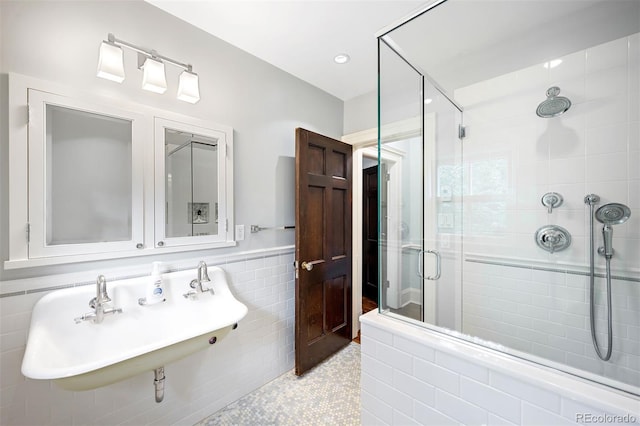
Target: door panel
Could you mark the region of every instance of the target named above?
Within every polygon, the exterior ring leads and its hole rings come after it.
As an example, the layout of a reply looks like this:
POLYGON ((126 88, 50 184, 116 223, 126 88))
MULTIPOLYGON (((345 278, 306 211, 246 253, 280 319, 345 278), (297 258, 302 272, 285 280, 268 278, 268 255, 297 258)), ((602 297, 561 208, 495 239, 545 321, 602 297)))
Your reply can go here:
POLYGON ((351 189, 351 164, 352 146, 300 128, 296 132, 296 281, 295 372, 299 376, 349 343, 351 335, 351 270, 352 264, 351 241, 352 200, 351 189))

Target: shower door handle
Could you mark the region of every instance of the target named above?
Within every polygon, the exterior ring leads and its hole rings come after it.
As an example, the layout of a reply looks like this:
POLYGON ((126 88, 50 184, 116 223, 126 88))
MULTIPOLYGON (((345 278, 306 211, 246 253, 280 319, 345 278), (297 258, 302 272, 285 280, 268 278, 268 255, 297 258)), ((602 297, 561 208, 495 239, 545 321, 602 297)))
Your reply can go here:
POLYGON ((438 280, 441 276, 441 256, 439 252, 435 250, 426 250, 423 252, 432 254, 436 256, 436 272, 435 276, 429 276, 424 279, 431 280, 438 280))
POLYGON ((422 249, 421 248, 418 252, 418 271, 417 273, 419 277, 423 280, 425 279, 423 271, 424 267, 423 255, 426 251, 422 249))

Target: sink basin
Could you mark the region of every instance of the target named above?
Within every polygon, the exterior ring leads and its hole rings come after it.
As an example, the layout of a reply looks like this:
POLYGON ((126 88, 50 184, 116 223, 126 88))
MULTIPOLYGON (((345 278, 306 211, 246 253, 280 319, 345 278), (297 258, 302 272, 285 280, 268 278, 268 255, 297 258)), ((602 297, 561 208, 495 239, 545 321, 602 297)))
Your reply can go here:
POLYGON ((189 283, 196 275, 196 269, 163 274, 166 302, 142 306, 137 301, 144 296, 148 277, 108 282, 107 289, 112 301, 110 306, 123 309, 121 314, 107 315, 99 325, 89 320, 77 323, 73 320, 91 311, 87 303, 95 296, 96 286, 86 286, 55 291, 46 295, 37 302, 33 310, 26 349, 22 365, 22 372, 27 378, 54 380, 60 387, 70 390, 87 390, 114 383, 139 373, 156 369, 202 349, 212 347, 229 333, 247 313, 247 307, 233 297, 229 289, 224 271, 217 267, 209 267, 210 281, 204 285, 214 289, 214 294, 206 292, 191 298, 182 297, 190 290, 189 283))

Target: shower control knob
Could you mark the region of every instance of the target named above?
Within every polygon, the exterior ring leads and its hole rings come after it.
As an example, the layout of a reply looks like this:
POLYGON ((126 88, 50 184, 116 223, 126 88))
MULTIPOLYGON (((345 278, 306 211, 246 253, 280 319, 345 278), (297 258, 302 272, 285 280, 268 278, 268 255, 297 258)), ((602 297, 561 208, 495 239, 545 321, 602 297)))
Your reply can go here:
POLYGON ((563 204, 563 197, 559 194, 555 192, 550 192, 543 195, 541 202, 543 206, 547 207, 549 215, 551 214, 553 209, 558 207, 563 204))
POLYGON ((537 245, 541 248, 553 254, 554 253, 565 249, 571 245, 571 236, 567 230, 557 225, 548 225, 540 228, 536 231, 535 238, 537 245))

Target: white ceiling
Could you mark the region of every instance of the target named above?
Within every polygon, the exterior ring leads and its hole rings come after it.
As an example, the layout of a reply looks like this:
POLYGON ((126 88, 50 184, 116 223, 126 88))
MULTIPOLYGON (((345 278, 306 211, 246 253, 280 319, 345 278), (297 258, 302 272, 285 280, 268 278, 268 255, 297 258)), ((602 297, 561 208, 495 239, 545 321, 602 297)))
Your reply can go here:
POLYGON ((291 0, 287 1, 259 0, 145 0, 149 3, 222 39, 343 100, 348 100, 376 89, 377 73, 377 51, 376 32, 404 17, 430 1, 422 0, 291 0), (338 53, 346 53, 351 56, 351 61, 340 66, 332 60, 338 53))

